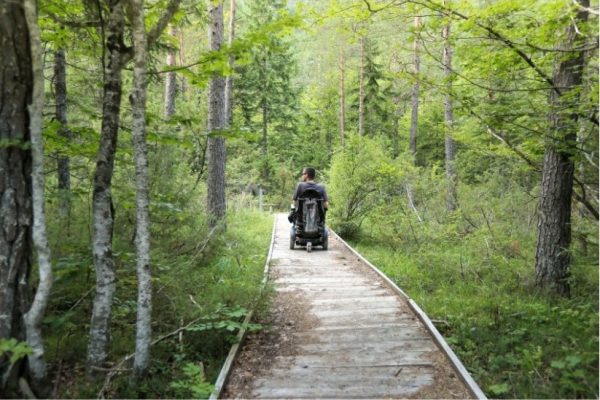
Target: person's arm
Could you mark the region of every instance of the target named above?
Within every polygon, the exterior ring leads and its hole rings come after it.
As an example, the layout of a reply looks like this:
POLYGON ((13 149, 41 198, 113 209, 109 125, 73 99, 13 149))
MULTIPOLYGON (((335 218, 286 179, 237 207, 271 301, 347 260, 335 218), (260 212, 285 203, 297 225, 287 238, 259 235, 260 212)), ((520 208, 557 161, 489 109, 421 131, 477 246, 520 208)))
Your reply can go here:
POLYGON ((302 184, 298 183, 294 191, 292 201, 294 205, 294 208, 297 209, 298 207, 298 202, 299 190, 301 185, 302 184))

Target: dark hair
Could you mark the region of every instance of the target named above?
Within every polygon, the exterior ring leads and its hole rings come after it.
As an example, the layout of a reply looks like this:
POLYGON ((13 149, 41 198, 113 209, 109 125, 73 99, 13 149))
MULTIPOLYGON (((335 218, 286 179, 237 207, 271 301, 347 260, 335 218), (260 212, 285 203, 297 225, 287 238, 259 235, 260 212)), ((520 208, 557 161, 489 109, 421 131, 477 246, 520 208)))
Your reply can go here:
POLYGON ((306 173, 309 179, 314 179, 316 174, 316 172, 314 168, 310 167, 306 167, 305 169, 304 167, 304 173, 306 173))

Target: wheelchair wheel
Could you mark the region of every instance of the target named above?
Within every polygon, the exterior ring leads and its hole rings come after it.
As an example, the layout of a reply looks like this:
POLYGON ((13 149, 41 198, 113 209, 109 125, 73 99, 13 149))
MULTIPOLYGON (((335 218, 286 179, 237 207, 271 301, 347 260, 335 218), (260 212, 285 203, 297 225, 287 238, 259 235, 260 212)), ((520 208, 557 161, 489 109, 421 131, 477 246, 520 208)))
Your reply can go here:
POLYGON ((295 234, 292 234, 290 237, 290 249, 293 250, 295 249, 295 234))
POLYGON ((324 250, 328 250, 328 238, 325 238, 323 242, 322 243, 322 249, 324 250))

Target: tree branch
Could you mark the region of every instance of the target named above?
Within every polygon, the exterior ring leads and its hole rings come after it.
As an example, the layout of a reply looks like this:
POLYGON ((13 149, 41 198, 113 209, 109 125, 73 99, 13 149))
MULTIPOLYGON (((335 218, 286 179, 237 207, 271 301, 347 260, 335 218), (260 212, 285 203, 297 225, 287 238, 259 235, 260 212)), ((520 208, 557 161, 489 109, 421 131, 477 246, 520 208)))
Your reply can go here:
MULTIPOLYGON (((383 6, 380 8, 376 9, 372 8, 372 7, 368 0, 364 0, 362 1, 366 4, 368 11, 372 14, 374 14, 381 11, 386 9, 390 7, 396 3, 397 1, 398 0, 393 0, 389 3, 388 4, 383 6)), ((406 2, 407 1, 403 1, 399 4, 402 4, 406 2)))
MULTIPOLYGON (((149 49, 158 39, 172 18, 175 13, 179 8, 181 0, 170 0, 163 14, 157 22, 154 27, 151 28, 147 35, 147 45, 149 49)), ((121 65, 127 64, 133 57, 133 48, 129 47, 122 52, 121 59, 121 65)))
POLYGON ((45 14, 51 19, 58 24, 64 26, 71 28, 89 28, 94 27, 96 28, 101 26, 101 20, 83 21, 75 21, 63 18, 64 17, 59 16, 51 11, 45 10, 45 14))
POLYGON ((148 32, 147 39, 149 46, 153 45, 164 30, 172 18, 175 13, 179 8, 181 0, 170 0, 170 1, 164 13, 154 27, 148 32))
MULTIPOLYGON (((550 87, 554 91, 560 96, 562 95, 561 88, 556 86, 552 78, 547 75, 531 58, 520 49, 516 47, 516 43, 503 36, 492 28, 477 21, 474 21, 475 25, 486 31, 495 39, 499 40, 511 49, 533 69, 550 87)), ((411 0, 412 2, 442 13, 446 15, 452 15, 464 20, 472 20, 470 17, 459 12, 439 4, 437 4, 430 0, 423 0, 425 4, 415 0, 411 0)), ((594 116, 593 116, 588 119, 596 125, 600 125, 598 119, 594 116)))
POLYGON ((585 184, 575 176, 573 178, 575 182, 579 185, 582 191, 581 195, 574 190, 573 189, 573 194, 576 200, 583 204, 590 213, 599 221, 599 213, 597 209, 587 200, 586 195, 586 191, 585 184))

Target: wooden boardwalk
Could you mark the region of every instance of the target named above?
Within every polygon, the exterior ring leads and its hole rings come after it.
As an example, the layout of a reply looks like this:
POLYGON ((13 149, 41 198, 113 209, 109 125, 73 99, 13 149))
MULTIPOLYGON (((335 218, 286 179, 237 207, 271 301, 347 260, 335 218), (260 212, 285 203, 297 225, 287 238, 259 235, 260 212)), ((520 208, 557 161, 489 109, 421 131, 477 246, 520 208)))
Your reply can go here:
POLYGON ((269 281, 274 285, 277 294, 268 322, 273 327, 270 331, 249 335, 229 374, 228 385, 222 393, 223 397, 255 398, 484 398, 483 394, 448 347, 428 319, 412 301, 369 266, 340 239, 331 236, 328 252, 318 248, 309 253, 302 249, 289 250, 289 224, 284 214, 277 216, 270 262, 269 281))

